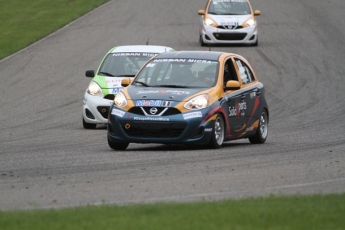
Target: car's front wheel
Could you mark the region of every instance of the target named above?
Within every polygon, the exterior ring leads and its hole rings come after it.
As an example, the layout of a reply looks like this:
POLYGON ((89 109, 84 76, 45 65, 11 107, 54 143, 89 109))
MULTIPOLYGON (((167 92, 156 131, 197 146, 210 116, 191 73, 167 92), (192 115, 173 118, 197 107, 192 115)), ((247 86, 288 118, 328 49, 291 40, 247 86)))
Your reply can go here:
POLYGON ((255 135, 249 138, 250 143, 255 144, 262 144, 266 141, 268 134, 268 115, 266 110, 264 109, 261 114, 260 117, 258 129, 256 131, 255 135))
POLYGON ((127 142, 112 142, 108 137, 108 144, 111 149, 116 150, 126 150, 127 146, 128 148, 129 143, 127 142))
POLYGON ((221 147, 223 143, 224 139, 225 128, 224 121, 223 117, 219 114, 218 114, 216 119, 214 123, 214 126, 210 142, 208 143, 208 147, 213 149, 217 149, 221 147))
POLYGON ((96 128, 96 124, 93 124, 85 122, 85 120, 83 117, 83 127, 86 129, 95 129, 96 128))

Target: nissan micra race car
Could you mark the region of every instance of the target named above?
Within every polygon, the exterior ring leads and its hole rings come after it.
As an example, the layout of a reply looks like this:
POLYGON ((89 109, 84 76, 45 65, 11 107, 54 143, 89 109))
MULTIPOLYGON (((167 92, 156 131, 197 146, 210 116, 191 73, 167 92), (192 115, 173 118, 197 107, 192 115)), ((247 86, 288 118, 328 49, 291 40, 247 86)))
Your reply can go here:
POLYGON ((197 14, 201 15, 200 19, 199 34, 199 40, 202 46, 209 44, 249 44, 254 46, 258 46, 258 34, 257 23, 254 16, 261 14, 259 10, 253 11, 251 6, 249 0, 208 0, 205 10, 199 10, 197 14))
POLYGON ((90 83, 84 95, 83 106, 83 127, 86 129, 95 129, 97 124, 106 124, 110 105, 112 104, 115 96, 121 87, 121 80, 125 77, 134 77, 139 70, 149 59, 158 54, 164 52, 169 52, 174 51, 172 48, 164 46, 142 45, 133 45, 131 46, 120 46, 112 48, 104 57, 96 73, 92 70, 86 71, 85 76, 93 78, 90 83))
POLYGON ((204 51, 184 51, 159 54, 145 64, 133 80, 126 78, 122 80, 122 86, 128 86, 118 92, 110 109, 107 134, 109 147, 115 150, 125 150, 130 143, 194 144, 201 144, 213 148, 220 148, 224 141, 246 138, 252 143, 257 144, 265 142, 268 135, 269 112, 265 97, 265 92, 263 84, 259 82, 252 68, 245 58, 236 54, 222 52, 204 51))

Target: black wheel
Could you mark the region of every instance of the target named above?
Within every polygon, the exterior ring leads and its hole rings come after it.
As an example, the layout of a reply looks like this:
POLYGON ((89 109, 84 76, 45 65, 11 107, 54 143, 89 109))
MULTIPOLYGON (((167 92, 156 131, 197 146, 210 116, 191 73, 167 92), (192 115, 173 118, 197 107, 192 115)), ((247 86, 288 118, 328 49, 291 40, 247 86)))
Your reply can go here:
POLYGON ((254 136, 250 137, 249 139, 250 143, 255 144, 262 144, 266 141, 268 134, 268 118, 267 111, 265 110, 263 110, 260 117, 259 124, 258 128, 254 136))
POLYGON ((206 46, 206 43, 203 42, 202 34, 201 36, 200 34, 199 41, 201 46, 206 46))
POLYGON ((88 123, 85 122, 84 117, 83 120, 83 127, 86 129, 95 129, 96 128, 96 124, 88 123))
POLYGON ((111 149, 116 150, 126 150, 127 146, 128 148, 129 143, 127 142, 112 142, 108 137, 108 144, 111 149))
POLYGON ((219 114, 218 114, 214 124, 214 126, 210 142, 208 143, 208 147, 213 149, 217 149, 221 147, 223 143, 224 139, 225 128, 224 121, 223 117, 219 114))

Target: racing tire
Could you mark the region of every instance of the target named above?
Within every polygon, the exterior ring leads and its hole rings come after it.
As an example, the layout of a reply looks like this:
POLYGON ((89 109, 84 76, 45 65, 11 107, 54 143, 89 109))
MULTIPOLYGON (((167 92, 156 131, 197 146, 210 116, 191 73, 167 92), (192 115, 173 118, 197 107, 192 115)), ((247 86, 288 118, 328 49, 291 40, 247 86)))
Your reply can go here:
POLYGON ((268 135, 268 115, 266 110, 263 110, 260 116, 258 129, 256 131, 255 135, 249 138, 250 143, 255 144, 261 144, 265 143, 266 140, 268 135))
POLYGON ((206 47, 206 43, 203 42, 203 39, 201 34, 199 38, 200 45, 204 47, 205 45, 206 47))
POLYGON ((225 131, 225 123, 223 117, 219 114, 218 114, 214 123, 213 131, 212 134, 210 142, 208 143, 208 147, 214 149, 222 148, 221 147, 224 141, 225 131))
POLYGON ((85 122, 84 117, 83 120, 83 127, 86 129, 95 129, 96 128, 96 124, 88 123, 85 122))
POLYGON ((112 142, 108 137, 108 144, 111 149, 116 150, 126 150, 127 146, 128 148, 129 143, 127 142, 112 142))

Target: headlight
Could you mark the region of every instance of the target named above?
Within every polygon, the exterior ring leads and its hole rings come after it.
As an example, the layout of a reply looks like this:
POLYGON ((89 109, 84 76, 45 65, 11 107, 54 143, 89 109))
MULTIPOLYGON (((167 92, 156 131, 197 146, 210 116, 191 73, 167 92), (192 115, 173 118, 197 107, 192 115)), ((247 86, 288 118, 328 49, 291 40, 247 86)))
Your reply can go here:
POLYGON ((215 21, 211 20, 213 19, 207 18, 206 18, 204 22, 205 24, 205 25, 209 26, 216 27, 216 25, 215 21))
POLYGON ((101 88, 99 86, 96 82, 91 81, 88 88, 87 92, 92 95, 103 95, 101 88))
POLYGON ((200 95, 196 97, 192 98, 192 99, 185 103, 184 108, 191 110, 195 110, 202 109, 208 107, 208 104, 209 98, 207 94, 203 94, 205 95, 200 95))
POLYGON ((254 26, 256 24, 256 20, 255 20, 252 18, 248 19, 245 23, 246 28, 247 27, 254 26))
POLYGON ((119 92, 115 97, 114 102, 115 106, 119 107, 120 108, 127 106, 127 100, 125 96, 122 92, 119 92))

